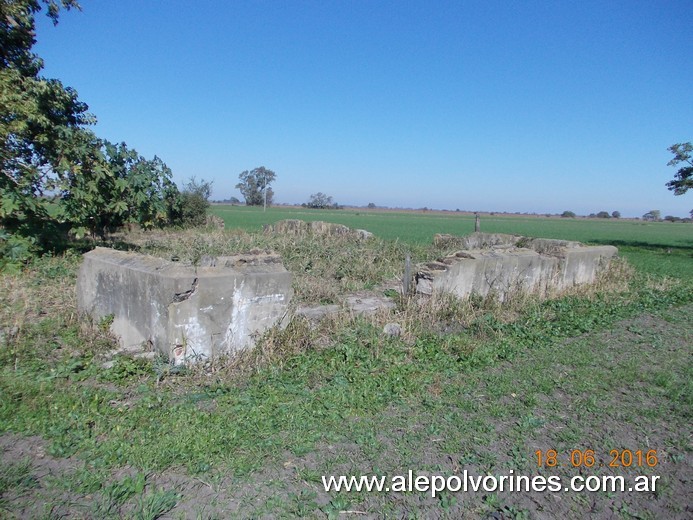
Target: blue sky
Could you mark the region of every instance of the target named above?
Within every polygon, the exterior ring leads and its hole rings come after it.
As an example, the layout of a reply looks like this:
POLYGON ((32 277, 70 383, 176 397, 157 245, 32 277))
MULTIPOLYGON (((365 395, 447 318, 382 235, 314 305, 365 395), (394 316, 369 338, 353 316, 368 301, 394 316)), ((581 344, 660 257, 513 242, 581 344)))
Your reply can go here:
POLYGON ((147 157, 158 155, 171 167, 179 184, 192 176, 214 181, 213 199, 241 196, 234 187, 241 171, 263 165, 278 173, 274 187, 278 203, 301 203, 320 190, 340 203, 489 211, 588 213, 619 210, 624 216, 639 216, 651 209, 685 217, 693 207, 693 193, 675 197, 664 185, 677 171, 668 165, 670 144, 693 140, 693 85, 691 16, 693 1, 458 1, 454 2, 298 1, 81 0, 83 11, 63 13, 57 28, 39 14, 36 51, 45 61, 44 74, 76 89, 98 119, 96 134, 112 141, 123 141, 147 157))

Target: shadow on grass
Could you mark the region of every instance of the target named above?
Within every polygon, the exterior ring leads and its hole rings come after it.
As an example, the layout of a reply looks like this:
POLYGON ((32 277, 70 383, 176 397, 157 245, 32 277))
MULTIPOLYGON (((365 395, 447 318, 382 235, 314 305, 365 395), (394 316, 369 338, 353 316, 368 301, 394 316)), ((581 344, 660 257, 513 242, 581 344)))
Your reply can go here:
POLYGON ((689 253, 693 258, 693 241, 690 241, 690 245, 678 245, 668 244, 652 243, 640 241, 624 240, 618 240, 599 239, 590 241, 595 244, 612 245, 619 247, 627 247, 645 250, 655 252, 664 252, 689 253))

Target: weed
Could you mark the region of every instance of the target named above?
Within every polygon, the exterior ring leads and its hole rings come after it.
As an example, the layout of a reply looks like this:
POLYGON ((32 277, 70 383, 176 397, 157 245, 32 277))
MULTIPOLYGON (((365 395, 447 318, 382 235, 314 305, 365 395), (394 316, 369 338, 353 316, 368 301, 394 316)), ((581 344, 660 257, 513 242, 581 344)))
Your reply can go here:
MULTIPOLYGON (((20 490, 28 489, 37 485, 37 480, 32 471, 31 460, 27 458, 17 462, 5 463, 0 468, 0 497, 10 490, 20 490)), ((0 500, 0 505, 3 503, 0 500)))
POLYGON ((142 473, 138 473, 134 476, 125 476, 122 480, 114 482, 104 487, 101 493, 101 499, 95 503, 94 511, 94 515, 98 517, 116 515, 120 509, 130 498, 140 494, 144 491, 146 476, 142 473))
POLYGON ((159 489, 154 488, 139 498, 137 499, 135 509, 130 513, 129 517, 138 520, 155 520, 163 515, 175 507, 178 501, 179 497, 175 491, 159 489))
POLYGON ((133 379, 141 379, 153 375, 154 370, 150 361, 142 358, 136 358, 119 355, 114 358, 114 363, 111 368, 102 373, 100 377, 101 381, 107 381, 123 383, 129 382, 133 379))

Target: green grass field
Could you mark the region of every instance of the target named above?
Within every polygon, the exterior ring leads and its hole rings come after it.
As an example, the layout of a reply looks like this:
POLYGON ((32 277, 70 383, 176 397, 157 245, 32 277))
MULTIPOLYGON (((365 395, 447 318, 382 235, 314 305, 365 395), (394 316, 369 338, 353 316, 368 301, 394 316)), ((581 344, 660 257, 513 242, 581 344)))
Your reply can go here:
MULTIPOLYGON (((19 275, 0 274, 0 518, 203 518, 536 518, 689 518, 691 460, 690 418, 693 413, 693 377, 690 360, 693 331, 692 225, 491 216, 482 218, 482 230, 616 244, 637 272, 620 263, 612 281, 592 290, 542 302, 531 298, 502 304, 492 301, 449 302, 433 311, 416 300, 402 301, 389 317, 349 319, 314 329, 299 321, 269 335, 256 350, 263 363, 240 366, 221 363, 187 369, 120 355, 109 369, 103 366, 104 354, 115 347, 106 325, 78 319, 74 287, 80 258, 75 253, 38 259, 19 275), (539 493, 428 493, 325 492, 320 481, 323 475, 456 475, 466 469, 473 475, 583 475, 660 475, 660 488, 651 492, 539 493), (657 451, 658 466, 609 468, 610 450, 657 451), (572 467, 568 462, 573 451, 595 451, 599 468, 572 467), (536 452, 556 449, 562 467, 538 467, 536 452), (384 320, 400 322, 406 331, 400 338, 383 335, 384 320)), ((332 277, 334 291, 353 290, 352 283, 377 287, 368 275, 393 273, 408 244, 420 255, 440 252, 427 246, 436 232, 467 234, 473 230, 473 217, 454 214, 295 210, 214 206, 213 212, 225 219, 227 229, 159 233, 140 234, 150 249, 223 254, 246 248, 281 246, 287 265, 302 284, 332 277), (286 218, 329 221, 369 230, 387 241, 272 237, 233 233, 236 228, 259 233, 262 224, 286 218)))
MULTIPOLYGON (((482 217, 481 228, 484 232, 516 234, 534 237, 574 240, 590 244, 611 244, 619 247, 621 252, 635 267, 654 274, 663 274, 679 277, 693 277, 693 225, 689 224, 615 219, 572 219, 525 216, 494 215, 482 217)), ((242 229, 250 232, 261 231, 263 226, 283 219, 320 220, 342 224, 357 229, 365 229, 386 240, 397 240, 412 244, 430 244, 436 233, 466 235, 474 231, 474 216, 448 212, 410 212, 355 210, 313 210, 301 208, 272 207, 263 213, 262 208, 224 205, 213 205, 210 211, 224 220, 227 229, 242 229)))

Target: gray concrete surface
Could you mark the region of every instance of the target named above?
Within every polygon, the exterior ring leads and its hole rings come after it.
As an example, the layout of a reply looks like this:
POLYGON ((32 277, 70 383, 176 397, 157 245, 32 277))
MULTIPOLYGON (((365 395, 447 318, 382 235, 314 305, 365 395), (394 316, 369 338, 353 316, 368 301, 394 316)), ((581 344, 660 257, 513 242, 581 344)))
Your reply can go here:
POLYGON ((113 316, 111 328, 124 348, 150 343, 154 349, 176 363, 206 359, 252 347, 257 336, 276 324, 285 324, 292 293, 291 276, 276 254, 260 254, 220 257, 195 268, 149 256, 103 248, 97 248, 85 255, 78 277, 77 288, 78 309, 98 320, 108 316, 113 316))
MULTIPOLYGON (((544 296, 563 291, 576 285, 594 283, 600 271, 606 267, 613 256, 618 253, 614 246, 585 246, 577 242, 546 239, 537 239, 507 235, 476 233, 466 237, 459 237, 458 245, 462 246, 462 250, 433 262, 420 266, 416 275, 416 289, 418 294, 431 294, 439 292, 448 292, 464 299, 473 294, 483 296, 494 295, 503 301, 511 292, 520 291, 544 296)), ((454 243, 451 236, 441 240, 446 244, 454 243)))
POLYGON ((371 238, 373 234, 366 230, 360 229, 352 229, 342 224, 330 223, 322 221, 315 221, 311 222, 295 219, 286 219, 264 226, 264 232, 283 235, 302 235, 311 234, 316 235, 339 236, 352 237, 364 240, 371 238))

